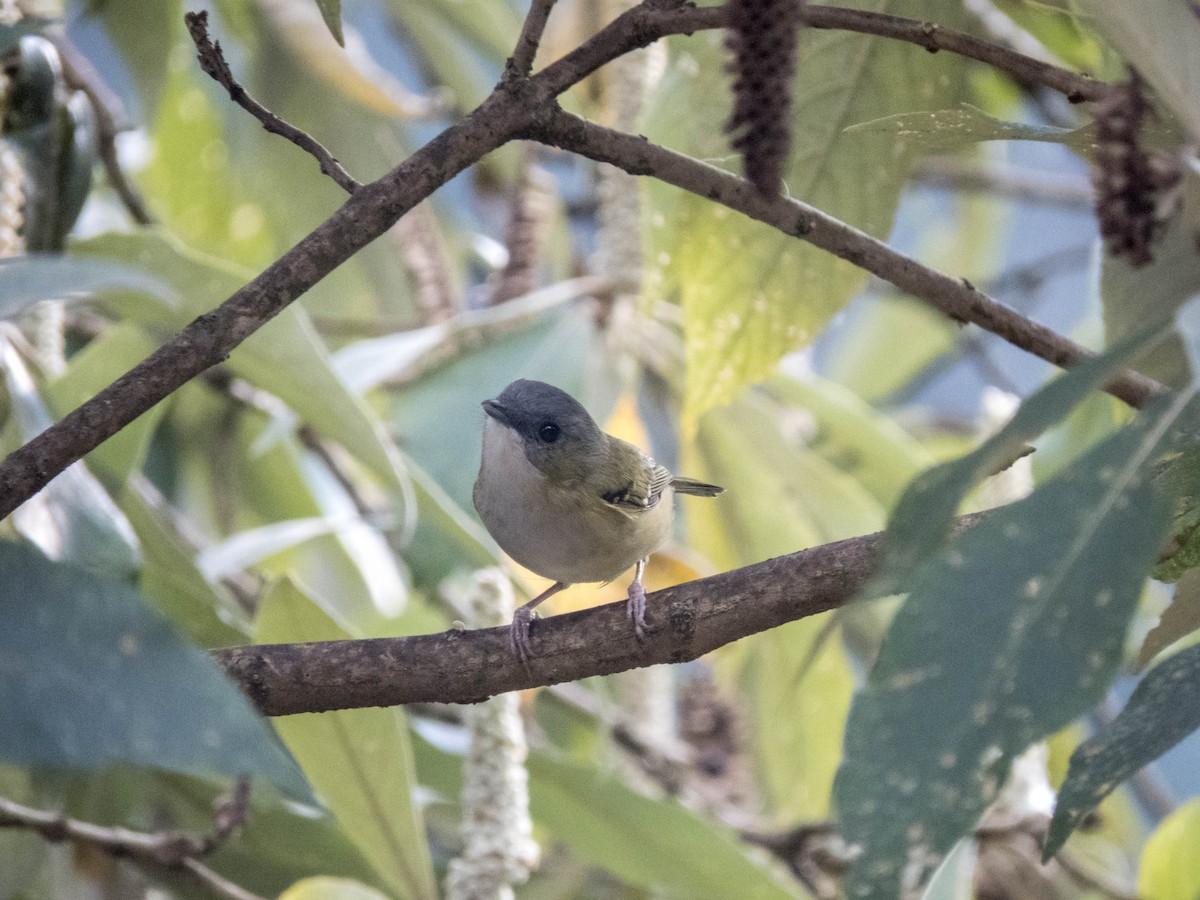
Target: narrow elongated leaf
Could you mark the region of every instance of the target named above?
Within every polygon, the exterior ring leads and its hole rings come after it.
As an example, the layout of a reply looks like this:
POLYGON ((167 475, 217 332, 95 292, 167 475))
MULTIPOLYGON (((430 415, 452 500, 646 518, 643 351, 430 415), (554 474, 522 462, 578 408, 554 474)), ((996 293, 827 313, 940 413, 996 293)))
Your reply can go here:
POLYGON ((53 563, 29 545, 0 541, 0 570, 5 573, 0 595, 0 657, 4 660, 6 688, 0 692, 0 758, 21 765, 92 769, 123 762, 197 774, 254 775, 266 777, 297 797, 309 796, 303 777, 246 699, 208 656, 180 639, 165 621, 149 610, 131 586, 70 565, 53 563))
POLYGON ((339 45, 344 47, 345 43, 342 26, 341 0, 316 0, 317 6, 329 30, 339 45))
POLYGON ((1158 622, 1147 635, 1139 652, 1137 663, 1139 667, 1146 665, 1160 652, 1181 638, 1200 628, 1200 569, 1193 568, 1184 573, 1177 583, 1174 597, 1158 622))
MULTIPOLYGON (((283 717, 275 725, 324 803, 333 811, 343 828, 394 892, 405 898, 437 898, 437 894, 422 818, 414 799, 415 775, 405 716, 401 708, 349 710, 283 717)), ((256 637, 261 643, 340 639, 348 635, 293 584, 283 580, 264 598, 257 621, 256 637)))
POLYGON ((1150 670, 1140 683, 1119 716, 1078 747, 1072 755, 1068 775, 1059 792, 1057 805, 1043 854, 1047 859, 1058 850, 1085 815, 1129 776, 1164 753, 1200 726, 1200 646, 1194 646, 1181 651, 1150 670))
POLYGON ((541 754, 532 754, 529 760, 532 813, 536 822, 586 860, 602 867, 628 883, 698 900, 725 898, 781 898, 802 896, 797 885, 776 872, 725 827, 706 823, 671 800, 661 801, 637 795, 616 778, 541 754))
POLYGON ((141 292, 158 297, 169 306, 181 302, 172 287, 162 280, 135 266, 109 260, 77 258, 48 254, 17 257, 0 260, 0 318, 12 318, 36 303, 44 300, 79 301, 101 292, 120 290, 141 292))
POLYGON ((884 557, 870 592, 877 596, 901 590, 901 580, 938 547, 948 534, 953 517, 969 491, 999 466, 1012 460, 1022 447, 1064 417, 1092 391, 1113 377, 1131 358, 1165 333, 1165 328, 1148 330, 1126 340, 1109 352, 1075 367, 1048 384, 1021 406, 1008 424, 973 452, 959 459, 928 470, 910 485, 891 516, 884 542, 884 557))
POLYGON ((193 642, 203 647, 222 647, 246 643, 249 632, 247 616, 223 587, 209 583, 196 566, 194 549, 183 543, 162 509, 158 508, 134 486, 130 485, 117 499, 136 533, 143 549, 144 560, 141 568, 139 586, 147 602, 193 642))
POLYGON ((1176 440, 1173 430, 1189 396, 1166 398, 1023 501, 994 511, 984 522, 960 536, 916 573, 909 597, 892 624, 866 689, 854 700, 847 728, 845 758, 834 787, 844 836, 864 851, 847 878, 851 897, 896 897, 905 886, 918 886, 954 843, 969 831, 997 792, 1012 759, 1032 742, 1063 727, 1101 697, 1119 664, 1126 626, 1169 523, 1170 503, 1150 482, 1153 464, 1176 440))
MULTIPOLYGON (((132 528, 112 499, 80 460, 68 467, 41 491, 14 512, 13 521, 17 529, 53 559, 68 561, 100 573, 121 577, 131 575, 140 563, 140 548, 132 528)), ((0 333, 0 364, 12 410, 22 440, 29 440, 51 426, 52 421, 21 358, 5 336, 0 333)))
POLYGON ((978 142, 1001 140, 1026 140, 1065 144, 1085 154, 1093 148, 1095 141, 1090 129, 1070 129, 1000 120, 969 104, 964 104, 957 108, 925 112, 901 113, 847 127, 847 133, 870 134, 888 134, 932 151, 945 152, 978 142))

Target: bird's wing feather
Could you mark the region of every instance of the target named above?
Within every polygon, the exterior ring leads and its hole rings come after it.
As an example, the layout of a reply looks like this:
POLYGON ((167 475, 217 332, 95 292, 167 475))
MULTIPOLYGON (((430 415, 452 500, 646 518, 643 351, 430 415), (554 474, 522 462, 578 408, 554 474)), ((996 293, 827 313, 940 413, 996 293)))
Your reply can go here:
POLYGON ((605 502, 621 510, 633 512, 648 510, 657 505, 666 487, 670 485, 672 478, 670 471, 663 466, 657 464, 634 446, 613 438, 610 453, 619 460, 619 465, 612 467, 615 472, 625 473, 618 483, 604 484, 600 492, 605 502), (629 478, 631 472, 636 474, 629 478))

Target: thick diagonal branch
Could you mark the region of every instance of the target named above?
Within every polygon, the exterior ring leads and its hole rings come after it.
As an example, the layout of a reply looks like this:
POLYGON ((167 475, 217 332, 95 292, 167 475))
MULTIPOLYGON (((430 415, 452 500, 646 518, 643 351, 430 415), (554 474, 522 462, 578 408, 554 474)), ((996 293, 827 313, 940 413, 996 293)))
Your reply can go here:
MULTIPOLYGON (((534 657, 526 669, 510 651, 508 627, 404 637, 292 644, 258 645, 214 651, 215 656, 265 715, 277 715, 424 702, 472 703, 503 692, 570 681, 657 664, 686 662, 741 638, 844 605, 859 593, 871 577, 881 536, 873 534, 824 545, 659 591, 648 596, 648 633, 642 645, 633 637, 624 603, 616 603, 537 621, 533 633, 534 657)), ((976 524, 986 513, 960 517, 958 531, 976 524)))

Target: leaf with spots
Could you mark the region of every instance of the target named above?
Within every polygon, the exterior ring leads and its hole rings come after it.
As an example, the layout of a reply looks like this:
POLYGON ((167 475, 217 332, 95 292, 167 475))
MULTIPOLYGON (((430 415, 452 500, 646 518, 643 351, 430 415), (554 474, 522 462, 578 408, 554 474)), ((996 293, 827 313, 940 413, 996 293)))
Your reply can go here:
MULTIPOLYGON (((808 344, 866 282, 864 270, 704 199, 653 184, 649 190, 649 294, 681 301, 685 319, 687 368, 685 414, 694 420, 707 409, 730 400, 746 385, 770 376, 783 354, 808 344)), ((847 127, 900 111, 943 108, 959 99, 965 90, 962 61, 895 42, 842 32, 809 30, 802 32, 794 94, 793 146, 783 191, 876 236, 886 236, 918 148, 889 134, 849 134, 847 127)), ((710 123, 728 119, 729 91, 715 80, 725 56, 716 34, 690 36, 646 111, 644 127, 652 140, 731 169, 739 164, 724 135, 710 123)), ((849 5, 875 11, 937 21, 955 28, 963 16, 937 0, 864 0, 849 5)))
POLYGON ((246 774, 267 778, 297 798, 310 796, 303 776, 246 699, 206 654, 187 643, 143 603, 134 587, 75 566, 52 562, 30 545, 0 541, 0 570, 5 574, 0 596, 0 661, 5 687, 0 693, 0 759, 17 765, 72 769, 100 769, 120 762, 193 774, 232 776, 246 774))
POLYGON ((963 104, 957 108, 890 115, 871 121, 851 126, 846 132, 856 134, 888 134, 934 152, 949 152, 977 142, 1007 140, 1023 140, 1066 144, 1082 154, 1088 154, 1096 143, 1091 128, 1072 129, 1005 121, 989 115, 971 104, 963 104))
POLYGON ((904 590, 904 580, 941 545, 949 535, 954 516, 970 491, 990 474, 1015 459, 1024 446, 1064 418, 1090 394, 1115 376, 1133 356, 1145 350, 1168 332, 1166 326, 1154 327, 1126 340, 1103 355, 1083 363, 1056 378, 1023 403, 1008 424, 969 455, 930 469, 911 482, 890 518, 883 544, 883 560, 871 586, 862 595, 879 596, 904 590))
POLYGON ((1068 775, 1061 788, 1044 850, 1044 857, 1048 860, 1061 847, 1083 818, 1128 777, 1163 754, 1200 727, 1200 646, 1192 646, 1162 662, 1144 677, 1119 715, 1076 749, 1071 757, 1068 775))
POLYGON ((834 788, 845 839, 864 848, 846 881, 850 898, 894 897, 921 884, 959 837, 969 832, 1000 787, 1012 759, 1030 744, 1062 728, 1100 699, 1119 665, 1127 625, 1170 522, 1170 500, 1150 478, 1155 464, 1178 441, 1176 426, 1192 395, 1164 397, 1139 417, 1022 501, 996 510, 916 571, 908 598, 892 624, 866 688, 855 698, 848 721, 844 760, 834 788))

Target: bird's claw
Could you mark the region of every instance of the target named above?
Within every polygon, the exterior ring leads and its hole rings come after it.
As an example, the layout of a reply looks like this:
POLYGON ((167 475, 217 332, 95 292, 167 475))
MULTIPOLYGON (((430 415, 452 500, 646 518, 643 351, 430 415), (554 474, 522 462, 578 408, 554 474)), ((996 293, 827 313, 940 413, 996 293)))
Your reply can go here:
POLYGON ((527 671, 533 654, 531 642, 532 623, 538 618, 537 612, 532 609, 522 606, 515 610, 510 626, 509 637, 510 648, 513 654, 527 671))
POLYGON ((646 634, 646 592, 644 587, 639 581, 635 581, 630 584, 627 596, 627 612, 634 631, 635 636, 639 643, 643 642, 646 634))

